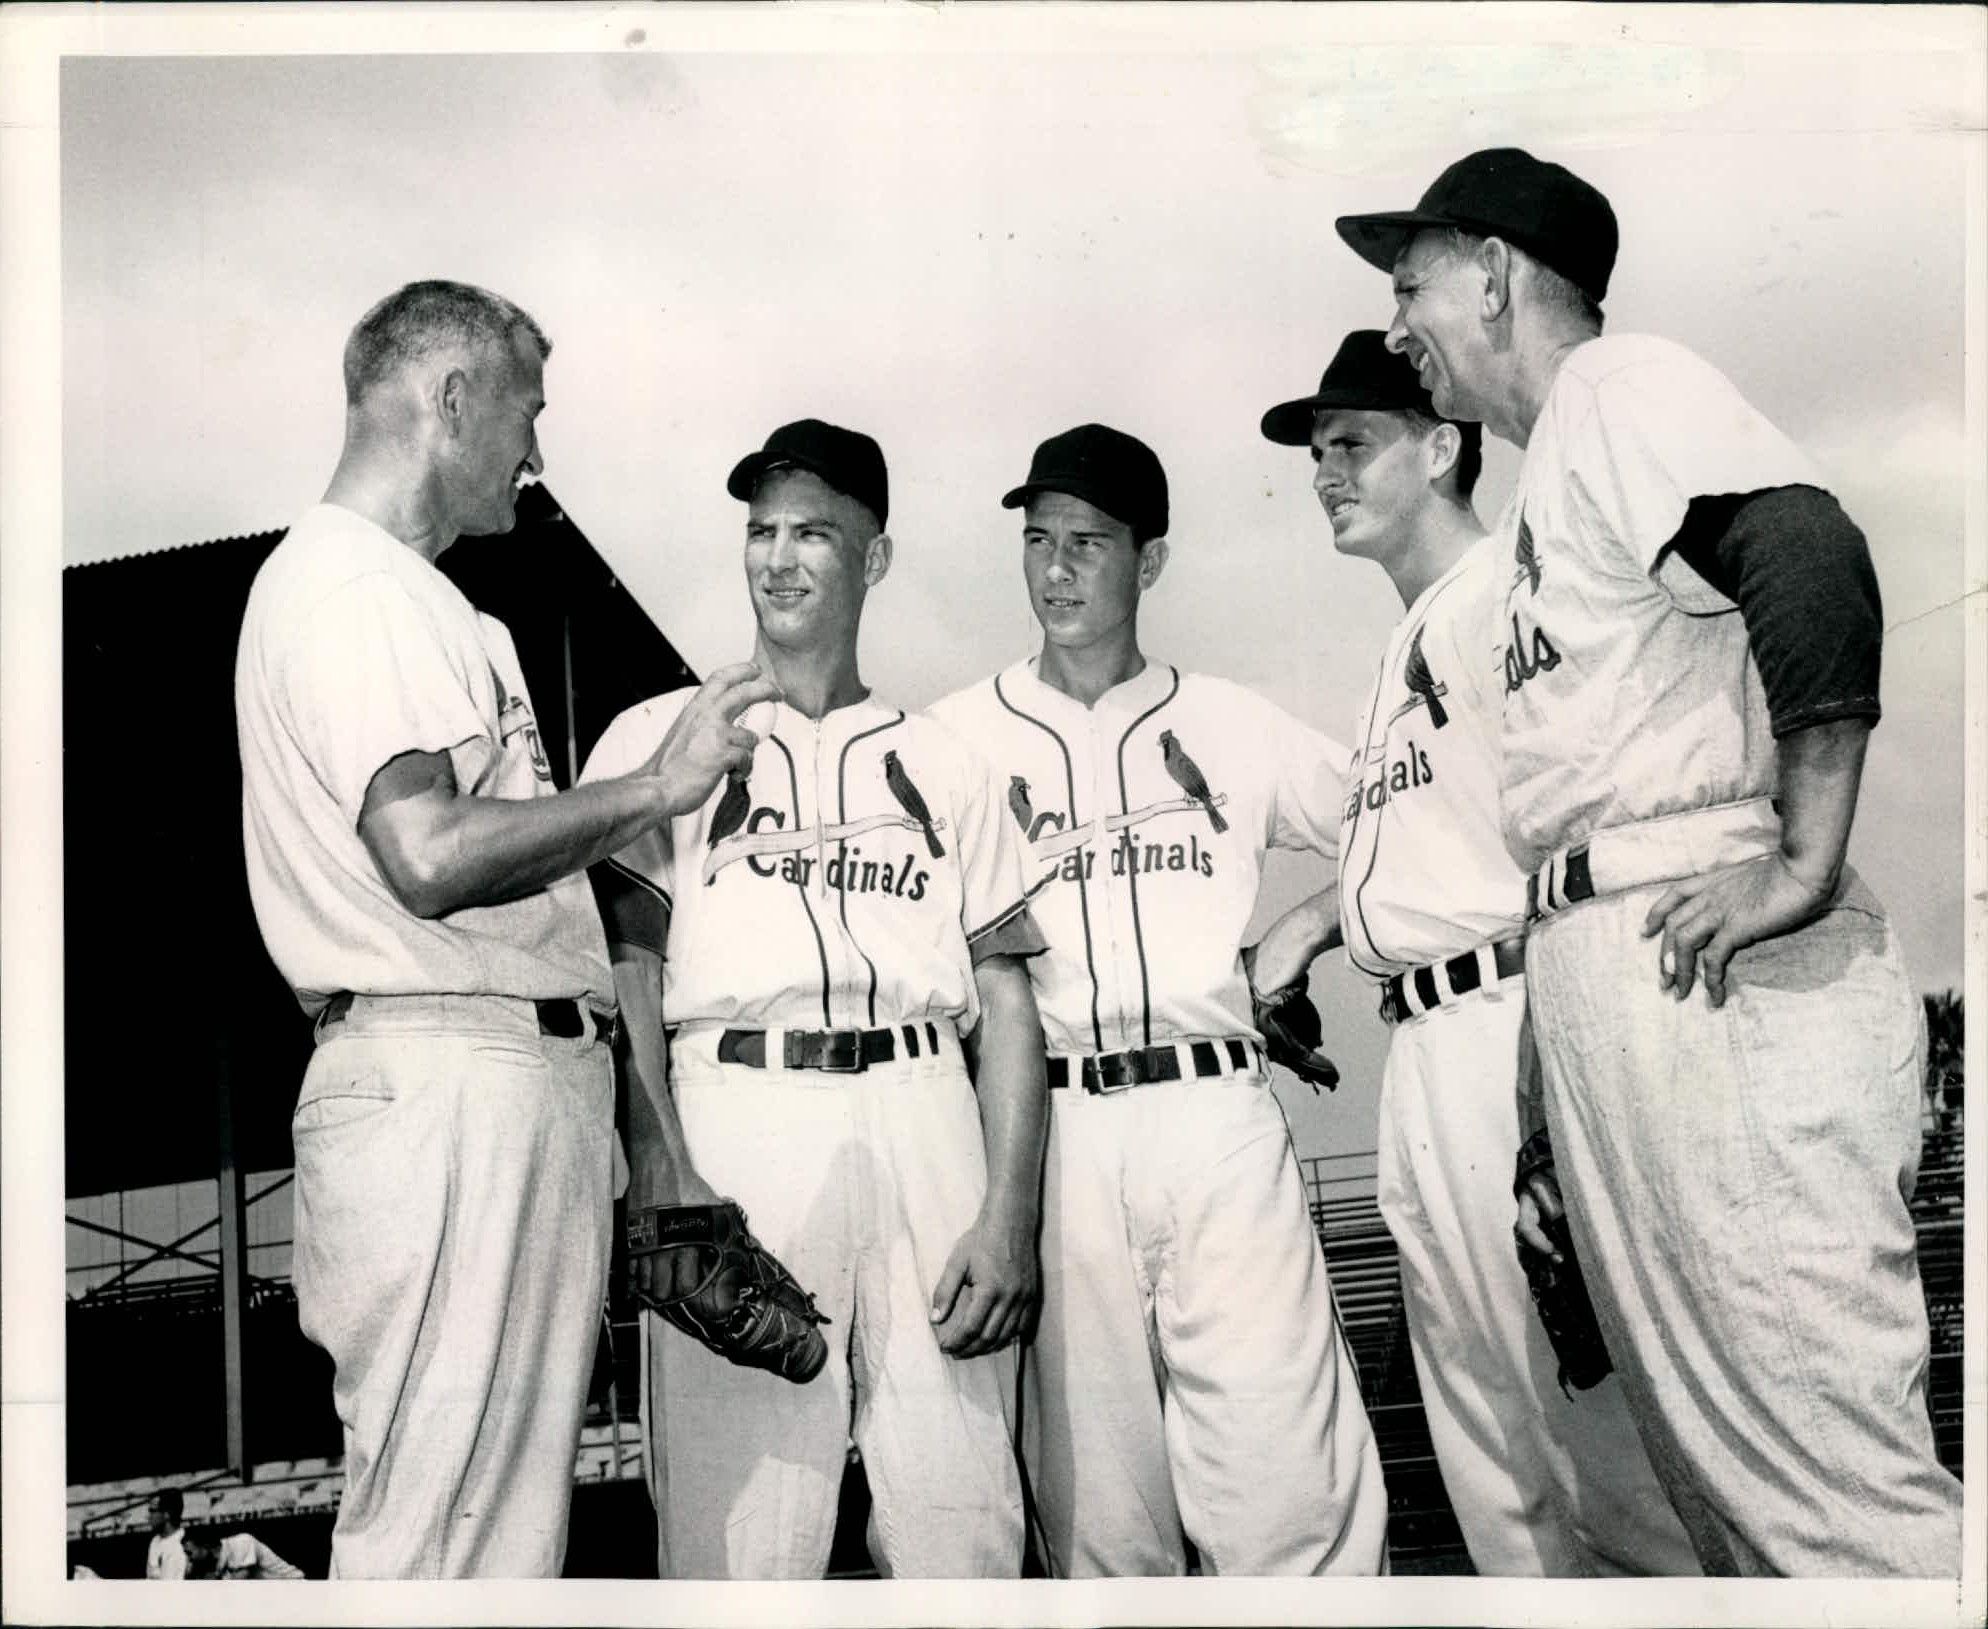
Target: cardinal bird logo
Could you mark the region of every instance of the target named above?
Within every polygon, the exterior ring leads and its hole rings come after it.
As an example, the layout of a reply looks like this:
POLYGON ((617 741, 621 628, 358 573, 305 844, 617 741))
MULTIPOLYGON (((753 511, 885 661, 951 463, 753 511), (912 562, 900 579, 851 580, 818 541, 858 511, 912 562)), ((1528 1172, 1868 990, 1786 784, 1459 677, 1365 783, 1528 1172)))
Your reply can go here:
POLYGON ((1410 694, 1426 703, 1431 726, 1439 730, 1447 724, 1447 714, 1438 698, 1447 693, 1447 686, 1434 679, 1422 649, 1422 630, 1418 628, 1411 642, 1405 666, 1404 683, 1410 694))
POLYGON ((1542 579, 1542 569, 1529 525, 1521 514, 1518 525, 1514 551, 1519 573, 1527 580, 1531 593, 1538 594, 1542 579))
POLYGON ((1166 770, 1175 783, 1206 812, 1216 833, 1225 833, 1228 829, 1227 823, 1214 805, 1209 785, 1205 777, 1171 730, 1162 731, 1159 739, 1166 770))
POLYGON ((945 852, 936 835, 928 806, 904 768, 896 752, 892 750, 885 753, 883 761, 886 785, 904 812, 921 825, 932 859, 944 858, 945 852))
MULTIPOLYGON (((726 789, 713 815, 708 835, 708 847, 713 850, 724 840, 739 831, 746 821, 750 807, 749 777, 731 770, 727 776, 726 789)), ((706 879, 707 887, 715 880, 715 872, 706 879)))
POLYGON ((1030 800, 1028 783, 1024 777, 1016 775, 1010 778, 1008 793, 1008 804, 1022 831, 1027 835, 1033 827, 1034 813, 1030 800))

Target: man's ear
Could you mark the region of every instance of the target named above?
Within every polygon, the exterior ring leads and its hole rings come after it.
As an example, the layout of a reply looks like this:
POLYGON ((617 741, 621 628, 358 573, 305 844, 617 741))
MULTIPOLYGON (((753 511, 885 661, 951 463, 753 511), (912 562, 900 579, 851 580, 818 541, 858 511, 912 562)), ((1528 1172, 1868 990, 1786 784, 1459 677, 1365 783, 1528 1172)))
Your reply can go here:
POLYGON ((1425 455, 1428 478, 1432 485, 1456 470, 1463 442, 1461 432, 1455 424, 1445 421, 1438 424, 1425 438, 1425 455))
POLYGON ((1485 281, 1481 303, 1481 314, 1487 322, 1495 322, 1509 313, 1511 300, 1511 281, 1513 273, 1512 251, 1505 241, 1496 237, 1486 237, 1479 246, 1478 262, 1485 281))
POLYGON ((887 532, 879 532, 867 545, 865 562, 864 579, 866 587, 874 587, 888 574, 894 555, 893 541, 887 532))
POLYGON ((442 375, 435 386, 435 409, 446 433, 453 437, 461 433, 466 412, 470 385, 465 371, 460 368, 451 368, 442 375))
POLYGON ((1150 538, 1139 547, 1138 580, 1142 592, 1151 588, 1161 575, 1169 557, 1169 544, 1165 536, 1150 538))

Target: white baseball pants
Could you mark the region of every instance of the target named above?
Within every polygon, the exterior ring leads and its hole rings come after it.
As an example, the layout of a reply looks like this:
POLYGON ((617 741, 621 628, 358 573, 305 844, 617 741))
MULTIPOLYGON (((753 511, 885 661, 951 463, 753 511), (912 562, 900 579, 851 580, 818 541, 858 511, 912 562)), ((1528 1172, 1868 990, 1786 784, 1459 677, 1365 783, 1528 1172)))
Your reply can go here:
POLYGON ((1708 1574, 1954 1578, 1959 1568, 1961 1487, 1936 1459, 1924 1394, 1930 1339, 1908 1203, 1918 1170, 1924 1037, 1921 1011, 1881 906, 1853 875, 1830 910, 1805 929, 1743 949, 1729 964, 1727 1002, 1715 1012, 1697 985, 1683 1003, 1658 989, 1658 943, 1638 931, 1662 883, 1576 905, 1537 922, 1529 938, 1528 979, 1558 1173, 1590 1288, 1638 1426, 1708 1574))
POLYGON ((1488 1576, 1678 1575, 1700 1571, 1691 1543, 1652 1469, 1615 1376, 1568 1397, 1557 1384, 1557 1361, 1533 1307, 1514 1246, 1512 1174, 1520 1137, 1516 1076, 1518 1034, 1525 1011, 1524 981, 1512 978, 1405 1021, 1393 1033, 1383 1079, 1378 1146, 1378 1202, 1398 1250, 1411 1350, 1443 1481, 1477 1572, 1488 1576))
POLYGON ((1044 1309, 1030 1354, 1025 1448, 1054 1573, 1063 1577, 1178 1574, 1184 1571, 1183 1528, 1208 1573, 1226 1575, 1380 1574, 1385 1568, 1386 1493, 1353 1362, 1339 1327, 1287 1126, 1259 1065, 1248 1075, 1142 1086, 1096 1097, 1075 1089, 1053 1090, 1043 1233, 1044 1309))
POLYGON ((334 1400, 344 1428, 344 1489, 332 1539, 332 1578, 558 1577, 562 1569, 572 1480, 605 1292, 612 1202, 613 1080, 609 1048, 597 1041, 540 1036, 531 1002, 493 997, 357 997, 347 1017, 326 1029, 309 1066, 293 1123, 296 1164, 294 1276, 302 1330, 334 1359, 334 1400))
POLYGON ((869 1545, 884 1577, 1019 1577, 1024 1544, 1020 1483, 1011 1431, 1015 1357, 1012 1349, 962 1362, 941 1352, 929 1321, 931 1298, 951 1250, 976 1217, 985 1189, 985 1154, 977 1106, 953 1033, 940 1027, 941 1049, 848 1075, 717 1063, 715 1031, 681 1033, 671 1051, 675 1095, 691 1156, 702 1178, 745 1209, 753 1234, 786 1265, 827 1316, 828 1365, 806 1386, 730 1363, 655 1316, 646 1317, 645 1411, 663 1578, 818 1579, 827 1569, 849 1440, 860 1449, 873 1501, 869 1545))

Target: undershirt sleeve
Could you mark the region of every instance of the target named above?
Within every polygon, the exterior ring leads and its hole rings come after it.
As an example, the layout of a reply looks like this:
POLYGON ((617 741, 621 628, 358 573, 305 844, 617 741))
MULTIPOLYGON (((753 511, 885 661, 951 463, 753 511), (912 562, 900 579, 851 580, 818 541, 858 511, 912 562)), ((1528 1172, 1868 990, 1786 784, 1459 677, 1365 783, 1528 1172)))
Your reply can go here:
POLYGON ((1880 594, 1866 540, 1832 495, 1815 487, 1797 484, 1742 495, 1694 498, 1669 549, 1739 608, 1760 676, 1776 738, 1823 723, 1859 718, 1877 722, 1883 626, 1880 594))

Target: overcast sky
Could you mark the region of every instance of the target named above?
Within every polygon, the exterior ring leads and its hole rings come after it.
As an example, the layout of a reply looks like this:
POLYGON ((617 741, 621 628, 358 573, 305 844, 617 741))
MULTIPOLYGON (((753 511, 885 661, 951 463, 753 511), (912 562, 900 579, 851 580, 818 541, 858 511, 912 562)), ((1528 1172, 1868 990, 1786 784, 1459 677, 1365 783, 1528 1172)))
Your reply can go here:
MULTIPOLYGON (((339 347, 358 315, 405 279, 445 275, 489 285, 532 309, 554 341, 542 433, 548 484, 695 669, 741 657, 751 637, 739 563, 743 511, 722 485, 731 463, 783 420, 818 415, 875 433, 891 462, 896 567, 871 600, 862 644, 866 678, 903 703, 922 705, 1031 648, 1016 516, 997 507, 1041 437, 1091 418, 1135 432, 1160 452, 1174 488, 1173 558, 1143 617, 1148 654, 1237 678, 1341 739, 1399 605, 1378 569, 1334 557, 1302 455, 1259 438, 1262 408, 1308 389, 1346 329, 1387 324, 1388 281, 1340 245, 1335 214, 1408 205, 1447 162, 1476 146, 1513 143, 1568 164, 1611 196, 1623 229, 1610 329, 1661 332, 1702 351, 1815 456, 1871 538, 1893 633, 1853 856, 1897 914, 1914 977, 1928 988, 1961 982, 1963 295, 1966 146, 1982 121, 1960 56, 1906 48, 1921 20, 1899 7, 1897 29, 1849 40, 1819 20, 1799 52, 1678 34, 1633 8, 1558 44, 1455 43, 1356 11, 1161 30, 1036 35, 983 20, 976 50, 940 25, 837 33, 833 49, 685 50, 654 16, 600 38, 615 54, 71 59, 62 77, 63 556, 72 562, 284 525, 322 491, 340 444, 339 347)), ((1338 970, 1320 979, 1348 1088, 1329 1101, 1287 1092, 1301 1151, 1368 1147, 1383 1038, 1368 989, 1338 970)), ((1509 490, 1516 454, 1494 445, 1479 505, 1488 522, 1509 490)), ((1274 872, 1272 905, 1316 876, 1301 864, 1274 872)))

